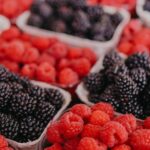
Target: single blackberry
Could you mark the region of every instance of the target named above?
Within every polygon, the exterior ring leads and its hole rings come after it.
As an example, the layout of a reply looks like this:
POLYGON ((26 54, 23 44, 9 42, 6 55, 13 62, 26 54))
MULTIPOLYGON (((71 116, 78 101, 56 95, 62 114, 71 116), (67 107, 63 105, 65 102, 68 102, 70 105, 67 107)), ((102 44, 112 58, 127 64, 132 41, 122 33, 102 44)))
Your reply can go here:
POLYGON ((141 67, 139 68, 142 68, 146 70, 150 70, 150 58, 148 54, 146 53, 142 53, 138 52, 140 53, 136 53, 128 57, 125 62, 129 69, 137 68, 141 67))
POLYGON ((17 120, 14 119, 11 115, 7 115, 2 113, 0 113, 0 134, 1 134, 7 137, 8 138, 13 140, 14 138, 15 140, 15 136, 16 138, 18 134, 19 124, 17 121, 17 120))
POLYGON ((147 83, 147 79, 145 70, 141 68, 135 68, 137 69, 132 69, 130 73, 130 75, 132 79, 135 83, 137 83, 138 88, 139 86, 139 90, 141 93, 144 89, 147 83))
POLYGON ((120 74, 116 77, 115 84, 115 91, 118 96, 123 102, 127 102, 139 94, 139 91, 137 85, 128 75, 120 74))
POLYGON ((115 29, 112 24, 109 23, 109 25, 108 23, 106 27, 105 25, 105 31, 104 36, 106 40, 107 41, 111 40, 114 34, 115 30, 115 29), (109 29, 109 30, 108 31, 108 29, 109 29))
POLYGON ((84 85, 89 92, 94 93, 98 93, 103 91, 106 85, 106 80, 103 74, 99 73, 92 73, 90 74, 86 77, 85 77, 83 81, 84 83, 84 85))
POLYGON ((100 96, 100 94, 92 94, 90 93, 89 97, 88 95, 88 100, 93 103, 97 103, 101 101, 100 96))
POLYGON ((13 95, 10 105, 10 112, 11 110, 14 114, 15 115, 19 117, 26 116, 32 114, 33 114, 34 110, 35 111, 37 104, 37 100, 34 99, 26 93, 19 93, 14 95, 13 95))
POLYGON ((31 116, 27 116, 29 117, 23 119, 20 123, 20 128, 19 132, 20 130, 20 135, 26 139, 26 143, 28 141, 32 141, 38 139, 42 133, 44 129, 44 127, 43 123, 42 123, 35 118, 31 116))
POLYGON ((120 13, 116 12, 118 13, 113 14, 112 16, 111 14, 111 19, 113 26, 117 27, 120 23, 122 21, 122 17, 120 13))
POLYGON ((143 10, 150 11, 150 1, 147 0, 143 7, 145 9, 143 10))
POLYGON ((121 57, 122 56, 118 56, 120 55, 115 51, 112 51, 108 53, 105 57, 103 61, 103 65, 105 69, 106 67, 106 69, 114 65, 115 64, 117 64, 123 61, 121 57))
POLYGON ((40 12, 39 13, 39 8, 42 3, 41 1, 37 0, 35 0, 32 4, 30 8, 30 12, 32 13, 39 14, 40 12))
POLYGON ((19 85, 20 84, 26 89, 30 88, 32 85, 30 81, 27 77, 20 77, 18 81, 19 85))
POLYGON ((8 71, 9 70, 4 67, 5 66, 0 65, 0 81, 5 82, 9 81, 9 79, 11 75, 12 74, 8 71))
POLYGON ((72 27, 75 32, 80 32, 84 33, 87 32, 87 31, 91 26, 90 22, 86 14, 85 12, 84 14, 84 12, 80 10, 76 12, 74 16, 73 22, 72 23, 72 27))
POLYGON ((0 109, 2 109, 6 108, 6 106, 8 105, 8 101, 9 102, 12 95, 12 90, 9 85, 9 84, 2 82, 0 84, 0 109))
POLYGON ((56 112, 55 106, 54 106, 47 102, 39 102, 37 108, 35 112, 35 117, 39 120, 41 120, 44 124, 45 126, 48 125, 48 124, 52 119, 54 116, 56 112))
POLYGON ((13 94, 16 94, 20 92, 23 92, 24 90, 23 86, 16 82, 10 82, 9 84, 13 94))
POLYGON ((67 4, 70 0, 46 0, 47 3, 51 6, 55 8, 60 8, 58 7, 63 6, 67 4))
POLYGON ((57 110, 58 109, 63 105, 64 99, 64 98, 61 92, 60 92, 56 89, 47 88, 46 90, 45 88, 46 96, 46 101, 51 103, 52 105, 56 106, 57 110))
POLYGON ((82 9, 86 7, 86 0, 69 0, 68 4, 69 2, 69 6, 70 6, 75 9, 82 9))
POLYGON ((150 105, 150 86, 149 82, 148 82, 145 88, 141 94, 141 99, 138 99, 141 101, 139 101, 143 106, 150 105))

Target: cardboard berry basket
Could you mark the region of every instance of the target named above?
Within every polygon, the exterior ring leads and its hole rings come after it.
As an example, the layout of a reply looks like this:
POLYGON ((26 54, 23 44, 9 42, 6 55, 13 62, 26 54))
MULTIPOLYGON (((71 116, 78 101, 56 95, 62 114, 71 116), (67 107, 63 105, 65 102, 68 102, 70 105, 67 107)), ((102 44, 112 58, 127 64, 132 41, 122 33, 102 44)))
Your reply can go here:
POLYGON ((70 104, 71 100, 71 95, 69 93, 62 89, 58 88, 54 86, 52 86, 48 84, 42 82, 32 81, 32 83, 41 87, 42 88, 51 88, 56 89, 60 91, 64 97, 64 102, 62 106, 58 111, 51 121, 49 123, 45 129, 44 130, 40 137, 36 140, 35 141, 31 141, 26 143, 19 143, 15 141, 8 139, 9 144, 16 150, 39 150, 39 146, 41 142, 45 136, 47 129, 47 128, 51 123, 53 121, 57 120, 62 114, 68 106, 70 104))
POLYGON ((150 27, 150 12, 146 10, 145 11, 143 7, 146 1, 147 0, 137 0, 136 11, 141 20, 143 21, 146 26, 150 27))
POLYGON ((116 29, 116 30, 111 40, 105 42, 95 41, 83 38, 81 38, 74 36, 68 34, 55 32, 38 28, 33 26, 28 25, 27 22, 28 19, 30 15, 30 12, 28 11, 19 16, 16 22, 18 27, 25 32, 29 33, 30 34, 38 36, 53 37, 53 36, 57 37, 63 41, 64 42, 74 46, 83 47, 87 47, 92 48, 95 50, 99 49, 100 48, 104 48, 101 50, 106 50, 116 46, 119 41, 120 37, 125 26, 126 26, 130 19, 130 15, 129 14, 126 10, 122 9, 117 9, 112 7, 108 7, 104 6, 104 11, 109 14, 114 14, 115 12, 119 12, 121 15, 123 19, 121 23, 120 23, 116 29))
POLYGON ((0 15, 0 33, 5 30, 10 28, 10 23, 9 19, 2 15, 0 15))

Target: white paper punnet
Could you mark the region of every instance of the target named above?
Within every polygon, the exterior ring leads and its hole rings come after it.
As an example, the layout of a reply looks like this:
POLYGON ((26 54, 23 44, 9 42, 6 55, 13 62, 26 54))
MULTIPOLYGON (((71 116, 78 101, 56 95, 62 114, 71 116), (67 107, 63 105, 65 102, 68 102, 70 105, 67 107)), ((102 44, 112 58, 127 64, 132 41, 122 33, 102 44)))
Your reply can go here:
POLYGON ((25 12, 21 15, 18 18, 16 22, 18 27, 25 32, 36 36, 53 37, 53 36, 57 37, 64 42, 71 45, 81 47, 89 47, 94 49, 95 50, 99 49, 100 48, 106 50, 116 46, 119 41, 120 37, 125 26, 126 26, 130 19, 130 15, 129 14, 126 10, 122 9, 117 9, 112 7, 108 7, 104 6, 104 11, 109 14, 114 14, 115 12, 119 12, 121 15, 123 19, 121 23, 120 23, 116 29, 114 34, 111 40, 105 42, 95 41, 83 38, 81 38, 74 36, 68 34, 55 32, 38 28, 33 26, 28 25, 27 22, 28 19, 30 15, 30 13, 29 11, 25 12))
POLYGON ((46 127, 41 135, 37 140, 25 143, 19 143, 12 140, 8 139, 9 144, 16 150, 39 150, 40 145, 43 140, 44 136, 45 137, 48 126, 52 123, 50 122, 57 120, 62 114, 68 106, 69 105, 71 101, 71 97, 70 93, 65 91, 65 90, 62 89, 48 84, 41 82, 36 81, 32 81, 32 83, 41 87, 42 88, 51 88, 59 90, 62 94, 64 98, 64 102, 62 106, 53 118, 46 127))
POLYGON ((147 0, 137 0, 136 9, 136 11, 141 20, 143 21, 146 26, 150 27, 150 12, 146 10, 144 10, 144 7, 143 7, 146 1, 147 0))
POLYGON ((5 30, 9 29, 10 27, 10 23, 9 18, 8 20, 5 16, 1 15, 0 16, 0 33, 5 30))

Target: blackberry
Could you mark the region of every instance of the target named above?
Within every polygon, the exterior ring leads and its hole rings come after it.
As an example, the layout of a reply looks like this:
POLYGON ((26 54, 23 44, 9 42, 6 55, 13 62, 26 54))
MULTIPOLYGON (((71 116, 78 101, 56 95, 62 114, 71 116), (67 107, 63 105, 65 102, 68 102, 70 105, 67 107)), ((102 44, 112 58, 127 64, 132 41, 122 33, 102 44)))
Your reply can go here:
POLYGON ((140 98, 141 101, 139 102, 145 106, 150 104, 150 86, 149 81, 146 86, 141 95, 141 100, 140 98))
POLYGON ((17 121, 17 120, 14 119, 11 115, 7 115, 2 113, 0 113, 0 122, 1 120, 0 125, 0 134, 1 134, 7 137, 8 138, 13 140, 14 138, 15 140, 15 136, 16 138, 18 134, 19 124, 17 121))
POLYGON ((70 6, 75 9, 82 9, 86 7, 86 0, 69 0, 69 6, 70 6))
POLYGON ((46 96, 46 101, 51 103, 52 105, 56 106, 57 110, 58 109, 63 105, 64 99, 64 98, 61 92, 60 93, 57 89, 53 89, 47 88, 46 90, 45 88, 46 96))
POLYGON ((6 108, 6 106, 8 105, 8 101, 9 102, 12 95, 12 91, 9 85, 9 84, 2 82, 0 84, 0 109, 2 109, 6 108))
POLYGON ((35 117, 39 120, 40 120, 45 124, 43 125, 47 125, 54 116, 56 112, 56 110, 54 106, 47 102, 39 102, 37 108, 35 112, 35 117))
POLYGON ((44 125, 43 123, 39 121, 35 118, 31 116, 29 116, 25 118, 20 122, 20 128, 19 132, 20 130, 20 135, 25 138, 26 138, 26 142, 28 141, 32 141, 38 139, 42 133, 44 129, 44 125))
POLYGON ((6 82, 10 80, 9 79, 11 75, 12 74, 8 71, 9 70, 4 67, 5 66, 0 65, 0 81, 6 82))
POLYGON ((103 65, 105 69, 106 67, 106 69, 114 65, 115 64, 117 64, 123 61, 121 57, 122 56, 118 56, 120 55, 115 51, 112 51, 108 53, 105 57, 103 61, 103 65))
POLYGON ((111 19, 113 26, 117 27, 122 20, 122 17, 120 13, 116 13, 112 15, 111 18, 111 19))
POLYGON ((147 0, 143 7, 144 9, 145 10, 150 11, 150 1, 147 0))
POLYGON ((96 103, 100 102, 101 98, 100 100, 100 94, 92 94, 90 93, 89 97, 88 95, 88 100, 93 103, 96 103))
POLYGON ((84 84, 87 90, 91 92, 92 93, 98 93, 103 91, 106 85, 106 81, 104 75, 100 73, 92 73, 90 74, 86 77, 84 79, 84 84))
POLYGON ((20 92, 23 92, 24 90, 23 86, 16 82, 10 82, 9 84, 11 89, 12 89, 13 94, 16 94, 20 92))
POLYGON ((142 68, 146 70, 150 70, 150 59, 148 54, 146 53, 138 53, 134 54, 128 57, 125 62, 129 69, 138 68, 140 68, 138 67, 142 68))
POLYGON ((15 114, 13 115, 17 115, 19 117, 26 116, 32 114, 33 114, 34 110, 35 111, 37 104, 37 100, 35 100, 26 93, 19 93, 14 95, 13 95, 10 106, 10 110, 15 114))
POLYGON ((58 7, 63 6, 67 4, 69 0, 46 0, 47 3, 51 6, 56 8, 56 7, 60 8, 58 7))
POLYGON ((127 102, 139 94, 139 89, 138 91, 137 85, 128 75, 120 74, 116 77, 115 84, 115 91, 118 96, 123 102, 127 102))
POLYGON ((25 89, 27 89, 31 87, 32 85, 30 81, 27 77, 20 77, 18 81, 18 83, 22 85, 24 88, 25 89))
POLYGON ((131 73, 131 77, 135 83, 137 83, 138 88, 139 86, 139 90, 141 93, 144 89, 147 83, 147 79, 145 70, 141 68, 135 68, 137 69, 132 69, 130 75, 131 73))
POLYGON ((76 12, 72 23, 72 26, 75 32, 80 32, 84 33, 87 32, 87 31, 91 26, 90 22, 87 16, 83 11, 80 10, 76 12))

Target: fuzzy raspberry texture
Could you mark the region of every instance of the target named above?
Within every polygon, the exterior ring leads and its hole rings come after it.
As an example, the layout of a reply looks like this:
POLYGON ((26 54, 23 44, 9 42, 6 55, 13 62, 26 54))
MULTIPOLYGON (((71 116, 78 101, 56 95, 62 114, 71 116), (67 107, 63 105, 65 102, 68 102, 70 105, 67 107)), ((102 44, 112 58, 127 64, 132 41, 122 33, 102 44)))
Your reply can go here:
POLYGON ((12 150, 14 149, 10 147, 9 148, 8 143, 5 137, 1 135, 0 136, 0 150, 12 150))
POLYGON ((144 126, 146 129, 150 129, 150 117, 147 117, 144 121, 144 126))
POLYGON ((131 147, 125 144, 121 144, 123 145, 116 146, 111 150, 132 150, 131 147))

